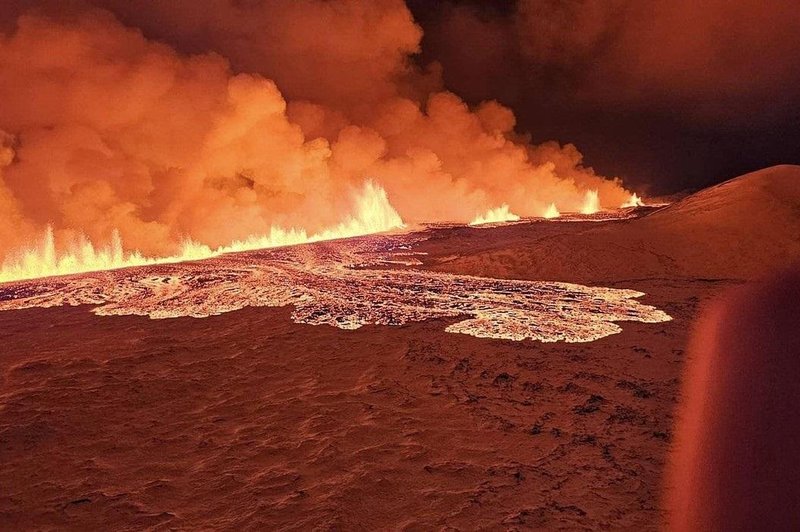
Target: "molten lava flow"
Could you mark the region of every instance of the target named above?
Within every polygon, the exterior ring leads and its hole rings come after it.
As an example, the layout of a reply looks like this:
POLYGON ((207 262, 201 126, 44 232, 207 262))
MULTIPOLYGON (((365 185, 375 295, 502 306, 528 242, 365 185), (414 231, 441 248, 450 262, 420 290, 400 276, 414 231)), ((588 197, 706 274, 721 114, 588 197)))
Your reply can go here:
POLYGON ((625 208, 640 207, 645 205, 642 199, 634 192, 627 201, 621 205, 621 208, 625 208))
POLYGON ((203 244, 186 240, 179 254, 162 257, 144 257, 137 251, 125 253, 120 235, 115 231, 111 242, 105 247, 97 248, 84 236, 63 252, 59 252, 56 247, 52 228, 48 227, 39 243, 12 254, 3 264, 0 274, 0 282, 64 275, 139 266, 173 263, 209 258, 225 253, 283 246, 358 236, 393 230, 404 227, 403 221, 389 202, 385 190, 368 180, 355 198, 355 213, 339 224, 309 236, 304 229, 272 227, 268 234, 257 235, 214 249, 203 244))
POLYGON ((581 209, 581 213, 588 215, 594 214, 600 211, 599 195, 597 190, 588 190, 585 195, 583 204, 581 209))
POLYGON ((488 211, 485 214, 476 216, 469 224, 470 226, 474 226, 486 224, 508 222, 518 221, 521 217, 511 212, 508 204, 504 204, 499 207, 488 211))
POLYGON ((558 209, 555 204, 556 203, 551 203, 546 210, 542 216, 547 219, 552 219, 560 217, 560 213, 558 209))
POLYGON ((426 237, 422 233, 379 235, 258 251, 226 254, 205 260, 11 283, 0 289, 0 311, 36 307, 85 304, 95 305, 94 312, 100 315, 141 315, 153 318, 206 317, 249 307, 293 306, 292 319, 299 323, 334 326, 343 329, 356 329, 368 324, 395 325, 440 318, 460 318, 446 328, 448 332, 499 339, 580 342, 592 341, 621 331, 618 321, 661 322, 672 319, 664 312, 635 300, 644 294, 631 290, 586 286, 564 283, 493 279, 412 269, 380 267, 407 261, 410 246, 426 237))

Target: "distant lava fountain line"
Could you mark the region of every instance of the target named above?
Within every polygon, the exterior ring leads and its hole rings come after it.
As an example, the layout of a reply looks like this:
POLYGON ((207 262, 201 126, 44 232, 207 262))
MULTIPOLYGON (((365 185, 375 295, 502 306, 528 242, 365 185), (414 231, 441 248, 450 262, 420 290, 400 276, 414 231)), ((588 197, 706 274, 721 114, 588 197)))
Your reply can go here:
POLYGON ((397 325, 439 318, 465 318, 445 328, 449 332, 496 339, 589 342, 621 331, 618 321, 661 322, 672 319, 665 312, 636 301, 643 293, 630 290, 583 286, 569 283, 502 280, 409 269, 385 269, 381 265, 400 262, 396 258, 407 256, 409 246, 423 237, 418 233, 399 235, 377 235, 345 240, 222 255, 201 261, 141 267, 11 283, 0 286, 0 310, 67 305, 95 305, 93 312, 100 315, 141 315, 156 319, 183 317, 201 318, 249 307, 293 306, 292 319, 298 323, 334 326, 343 329, 356 329, 368 324, 397 325))
POLYGON ((15 252, 4 260, 0 269, 0 283, 4 282, 133 267, 175 263, 205 259, 229 253, 271 248, 367 235, 399 229, 405 226, 400 216, 390 203, 384 190, 371 181, 366 181, 362 190, 354 198, 354 212, 338 225, 310 235, 304 229, 272 227, 268 233, 256 235, 213 249, 203 244, 188 240, 184 242, 178 254, 162 257, 146 257, 135 251, 125 253, 120 235, 115 230, 108 245, 98 248, 86 238, 79 238, 68 250, 58 253, 52 228, 47 227, 40 242, 15 252))

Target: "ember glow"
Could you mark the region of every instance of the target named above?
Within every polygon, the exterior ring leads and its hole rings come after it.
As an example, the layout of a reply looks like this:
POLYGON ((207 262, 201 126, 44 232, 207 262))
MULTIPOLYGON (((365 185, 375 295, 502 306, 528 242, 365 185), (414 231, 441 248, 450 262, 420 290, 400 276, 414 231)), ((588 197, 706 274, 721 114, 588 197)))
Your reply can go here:
POLYGON ((258 235, 214 249, 191 241, 185 241, 179 254, 161 257, 144 257, 140 252, 125 252, 118 232, 114 231, 111 242, 107 246, 98 248, 83 235, 65 252, 59 253, 55 246, 52 228, 48 227, 39 243, 13 253, 0 270, 0 282, 139 266, 162 264, 204 259, 227 253, 258 249, 263 249, 358 236, 388 231, 404 227, 402 220, 389 202, 385 190, 369 181, 354 199, 355 211, 338 225, 310 235, 303 229, 273 227, 268 234, 258 235))
POLYGON ((252 252, 226 254, 201 261, 143 267, 7 284, 0 287, 0 310, 67 305, 93 305, 96 315, 143 315, 156 319, 186 316, 200 318, 236 310, 249 306, 294 306, 292 319, 299 323, 334 326, 343 329, 355 329, 367 324, 396 325, 437 318, 463 318, 445 330, 478 337, 517 340, 588 342, 622 331, 617 321, 663 322, 672 319, 666 313, 635 300, 644 294, 632 290, 592 287, 566 283, 501 280, 407 269, 387 269, 380 266, 408 261, 409 247, 425 236, 416 233, 390 236, 372 236, 252 252))
POLYGON ((488 211, 485 214, 476 216, 468 225, 474 226, 497 223, 510 222, 518 221, 521 217, 511 212, 507 204, 504 204, 499 207, 488 211))

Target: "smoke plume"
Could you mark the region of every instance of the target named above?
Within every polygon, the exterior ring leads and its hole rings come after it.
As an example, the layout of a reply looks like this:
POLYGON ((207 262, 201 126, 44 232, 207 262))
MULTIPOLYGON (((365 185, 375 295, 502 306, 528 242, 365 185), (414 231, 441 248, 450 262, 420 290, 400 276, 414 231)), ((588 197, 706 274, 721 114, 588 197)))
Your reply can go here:
POLYGON ((516 132, 513 111, 491 100, 470 108, 457 95, 444 91, 438 67, 420 68, 410 58, 420 50, 421 30, 401 0, 276 0, 270 1, 210 0, 199 7, 195 1, 98 0, 93 2, 16 2, 8 12, 0 46, 0 257, 36 238, 48 225, 53 227, 56 246, 85 236, 94 242, 108 242, 117 231, 126 248, 151 256, 171 254, 187 239, 213 248, 269 232, 272 227, 300 227, 312 234, 336 225, 355 209, 351 199, 369 178, 382 187, 404 221, 465 221, 504 203, 516 214, 541 216, 553 205, 561 211, 580 211, 587 191, 597 190, 602 207, 617 207, 631 196, 617 180, 601 178, 585 167, 575 146, 549 142, 537 145, 516 132))
POLYGON ((794 0, 702 0, 517 0, 510 11, 501 14, 469 4, 444 4, 431 43, 433 55, 445 65, 448 82, 468 98, 502 97, 504 101, 518 101, 531 92, 552 101, 568 94, 572 105, 614 109, 621 113, 647 112, 680 113, 676 120, 692 120, 697 126, 721 123, 729 127, 745 124, 760 125, 796 106, 800 73, 800 60, 796 51, 800 45, 800 13, 794 0), (503 95, 491 93, 500 85, 505 85, 503 95))

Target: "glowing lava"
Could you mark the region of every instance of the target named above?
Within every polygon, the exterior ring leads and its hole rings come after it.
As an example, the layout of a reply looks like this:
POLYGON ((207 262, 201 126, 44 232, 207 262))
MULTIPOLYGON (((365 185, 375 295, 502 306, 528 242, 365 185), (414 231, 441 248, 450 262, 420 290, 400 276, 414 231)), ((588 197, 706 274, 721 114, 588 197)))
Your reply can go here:
POLYGON ((96 315, 141 315, 153 318, 205 317, 253 306, 295 306, 291 318, 299 323, 355 329, 367 324, 396 325, 438 318, 462 318, 445 330, 479 337, 524 340, 587 342, 622 331, 617 321, 663 322, 672 319, 662 311, 635 301, 644 294, 635 291, 553 282, 502 280, 408 269, 386 268, 387 263, 408 262, 409 246, 425 237, 418 234, 380 235, 250 252, 227 254, 200 261, 142 267, 12 283, 0 286, 0 310, 67 305, 93 305, 96 315))
POLYGON ((97 248, 85 237, 79 239, 68 250, 59 253, 56 247, 52 228, 48 227, 39 243, 12 254, 3 264, 0 274, 0 282, 29 279, 132 267, 173 263, 209 258, 225 253, 253 250, 352 237, 388 231, 404 227, 403 222, 396 210, 390 204, 385 190, 368 180, 355 198, 355 210, 353 214, 336 226, 308 236, 304 229, 272 227, 267 234, 257 235, 215 249, 187 240, 178 254, 162 257, 145 257, 137 252, 124 252, 123 243, 118 233, 114 232, 111 242, 106 246, 97 248))
POLYGON ((560 213, 555 204, 556 203, 551 203, 546 210, 542 216, 547 219, 552 219, 560 217, 560 213))
POLYGON ((596 214, 600 209, 599 196, 597 190, 588 190, 585 195, 583 204, 581 208, 581 213, 587 215, 596 214))
POLYGON ((621 208, 628 208, 645 206, 643 200, 634 192, 627 201, 621 205, 621 208))
POLYGON ((476 216, 468 225, 473 226, 488 224, 519 221, 520 217, 512 212, 507 204, 504 204, 499 207, 488 211, 485 214, 476 216))

